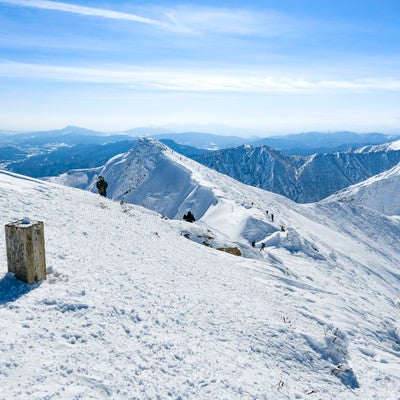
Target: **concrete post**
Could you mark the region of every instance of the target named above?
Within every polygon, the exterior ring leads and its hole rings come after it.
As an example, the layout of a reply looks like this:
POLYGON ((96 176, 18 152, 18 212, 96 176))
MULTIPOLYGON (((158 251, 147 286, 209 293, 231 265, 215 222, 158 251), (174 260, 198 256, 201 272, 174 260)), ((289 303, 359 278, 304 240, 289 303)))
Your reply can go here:
POLYGON ((7 254, 8 268, 8 272, 14 273, 15 277, 29 284, 46 279, 45 243, 44 238, 44 224, 40 221, 31 221, 27 218, 5 225, 7 254))

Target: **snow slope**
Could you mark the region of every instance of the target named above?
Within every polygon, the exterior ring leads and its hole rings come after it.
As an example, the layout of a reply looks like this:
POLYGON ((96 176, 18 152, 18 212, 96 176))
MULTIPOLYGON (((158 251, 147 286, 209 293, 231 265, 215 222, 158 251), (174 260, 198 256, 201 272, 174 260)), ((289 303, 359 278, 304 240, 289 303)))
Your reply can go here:
POLYGON ((387 215, 395 215, 400 216, 400 163, 398 165, 387 171, 372 177, 369 179, 356 185, 351 186, 330 197, 330 200, 334 200, 348 203, 350 202, 364 206, 387 215))
POLYGON ((373 145, 361 147, 360 149, 356 150, 356 153, 364 153, 373 152, 378 153, 384 151, 382 152, 399 151, 400 149, 400 140, 395 140, 395 141, 378 145, 373 145))
MULTIPOLYGON (((25 217, 45 221, 48 280, 29 287, 7 274, 5 247, 0 246, 0 398, 9 399, 282 399, 400 399, 399 250, 400 223, 398 218, 385 216, 355 205, 333 201, 310 205, 298 205, 280 196, 238 183, 213 171, 197 167, 191 171, 185 160, 171 153, 168 158, 176 161, 174 172, 185 188, 178 197, 196 210, 200 220, 193 224, 163 218, 155 212, 133 205, 101 198, 91 193, 0 171, 0 218, 3 224, 25 217), (207 240, 239 246, 245 256, 237 257, 196 243, 207 240), (257 248, 250 247, 251 239, 257 242, 257 248), (261 242, 267 243, 266 249, 260 250, 261 242)), ((177 216, 174 191, 169 186, 173 180, 157 163, 160 159, 166 169, 170 168, 164 157, 151 159, 150 146, 146 163, 137 177, 159 191, 152 196, 155 205, 165 195, 166 209, 177 216), (154 169, 165 175, 157 181, 154 169)), ((108 178, 120 176, 111 166, 123 161, 122 155, 104 168, 108 178)), ((121 195, 120 180, 109 191, 121 195)))

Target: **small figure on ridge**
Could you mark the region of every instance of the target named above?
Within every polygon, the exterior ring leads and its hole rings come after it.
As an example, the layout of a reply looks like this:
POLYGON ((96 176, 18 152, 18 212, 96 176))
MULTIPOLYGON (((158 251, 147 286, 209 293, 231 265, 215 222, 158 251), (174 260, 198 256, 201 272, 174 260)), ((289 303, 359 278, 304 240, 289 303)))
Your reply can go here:
POLYGON ((191 212, 192 211, 188 211, 183 217, 184 220, 188 222, 192 222, 191 223, 195 221, 195 217, 194 216, 191 212))
POLYGON ((99 176, 97 182, 96 181, 96 186, 98 190, 98 193, 102 196, 106 197, 106 190, 107 192, 108 183, 105 181, 103 176, 99 176))

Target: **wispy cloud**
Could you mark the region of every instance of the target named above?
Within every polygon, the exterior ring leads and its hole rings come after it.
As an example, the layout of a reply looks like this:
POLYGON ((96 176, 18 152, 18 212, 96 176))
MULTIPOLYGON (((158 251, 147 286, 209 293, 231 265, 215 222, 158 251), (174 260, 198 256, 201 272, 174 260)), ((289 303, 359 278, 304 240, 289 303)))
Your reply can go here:
POLYGON ((273 36, 308 30, 312 21, 303 21, 294 19, 289 16, 273 10, 264 10, 236 9, 215 7, 193 6, 179 6, 172 8, 149 7, 140 9, 146 11, 152 18, 142 16, 137 14, 115 11, 108 9, 90 7, 49 0, 0 0, 0 3, 23 7, 35 8, 117 20, 123 20, 152 25, 171 31, 190 34, 205 34, 209 33, 220 34, 273 36))
POLYGON ((275 92, 290 93, 301 93, 346 91, 350 92, 361 91, 400 91, 400 79, 388 78, 353 79, 341 80, 334 79, 314 80, 300 79, 293 77, 272 76, 265 72, 231 71, 223 70, 215 72, 200 70, 181 70, 135 67, 128 67, 112 66, 101 68, 89 68, 21 63, 5 60, 0 63, 0 77, 18 78, 70 82, 81 82, 103 84, 119 84, 149 90, 189 91, 196 92, 234 92, 267 93, 275 92))
POLYGON ((299 22, 283 14, 273 10, 230 9, 214 7, 188 6, 186 5, 160 11, 176 30, 192 33, 201 33, 230 34, 244 36, 251 35, 274 36, 285 34, 299 28, 299 22))
POLYGON ((17 6, 36 8, 57 11, 72 13, 81 15, 101 17, 110 19, 125 20, 147 24, 160 26, 162 27, 166 25, 163 22, 153 19, 140 16, 135 14, 120 12, 104 9, 83 6, 60 2, 45 0, 0 0, 0 3, 4 3, 17 6))

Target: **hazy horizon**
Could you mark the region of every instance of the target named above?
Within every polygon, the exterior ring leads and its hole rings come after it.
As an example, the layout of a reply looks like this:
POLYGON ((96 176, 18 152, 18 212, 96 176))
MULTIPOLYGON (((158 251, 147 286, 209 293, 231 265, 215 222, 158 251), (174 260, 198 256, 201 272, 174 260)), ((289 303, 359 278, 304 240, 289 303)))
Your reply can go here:
POLYGON ((123 134, 133 130, 144 131, 147 129, 150 131, 161 131, 157 133, 150 132, 149 135, 161 134, 165 133, 176 134, 184 133, 213 134, 219 136, 234 136, 251 139, 296 135, 311 133, 331 134, 344 133, 350 133, 362 135, 365 134, 372 134, 376 133, 383 134, 388 136, 400 134, 398 130, 388 131, 354 131, 345 129, 331 130, 323 130, 285 131, 267 132, 260 130, 235 127, 224 125, 212 125, 208 124, 200 125, 181 125, 149 126, 139 126, 121 130, 114 130, 96 129, 91 127, 70 124, 63 126, 56 126, 40 129, 42 128, 23 130, 12 130, 0 128, 0 135, 29 133, 59 131, 66 129, 69 127, 91 130, 106 135, 123 134))
POLYGON ((185 130, 198 126, 227 126, 231 129, 255 131, 265 135, 277 135, 311 131, 341 131, 394 133, 400 128, 400 66, 398 18, 400 14, 400 3, 392 0, 375 1, 339 0, 334 2, 277 0, 223 1, 182 2, 161 0, 130 2, 115 0, 90 1, 0 0, 0 83, 2 90, 0 101, 1 129, 19 131, 50 130, 72 125, 103 131, 119 131, 148 126, 185 126, 185 130))

